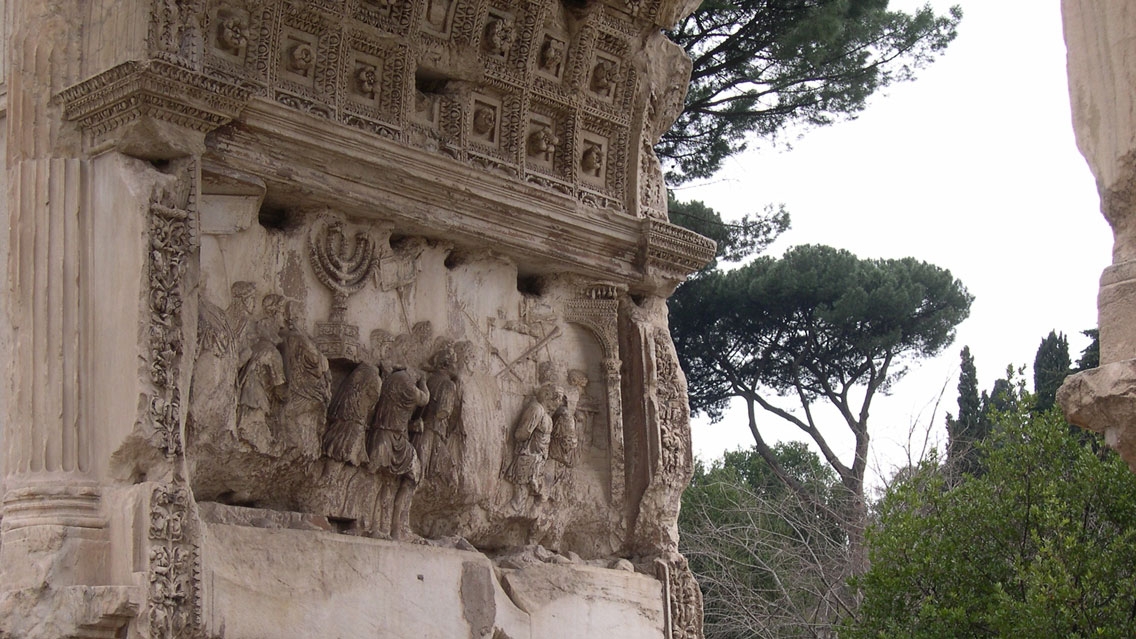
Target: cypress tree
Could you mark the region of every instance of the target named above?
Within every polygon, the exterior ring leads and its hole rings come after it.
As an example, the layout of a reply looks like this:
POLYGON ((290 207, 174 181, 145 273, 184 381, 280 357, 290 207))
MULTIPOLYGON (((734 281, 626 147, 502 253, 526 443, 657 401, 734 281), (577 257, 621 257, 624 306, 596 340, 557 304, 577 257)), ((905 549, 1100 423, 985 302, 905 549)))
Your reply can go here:
POLYGON ((1035 357, 1033 369, 1034 383, 1034 391, 1036 398, 1035 408, 1043 412, 1053 407, 1056 402, 1056 393, 1061 384, 1071 371, 1071 362, 1069 351, 1068 340, 1064 334, 1051 331, 1047 337, 1042 340, 1035 357))

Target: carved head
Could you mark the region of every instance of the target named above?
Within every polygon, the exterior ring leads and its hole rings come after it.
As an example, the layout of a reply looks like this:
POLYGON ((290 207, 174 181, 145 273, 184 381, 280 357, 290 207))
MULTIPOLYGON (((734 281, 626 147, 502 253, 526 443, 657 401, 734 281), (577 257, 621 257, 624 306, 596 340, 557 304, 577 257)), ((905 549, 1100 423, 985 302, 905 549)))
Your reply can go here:
POLYGON ((583 171, 598 178, 602 170, 604 161, 602 147, 596 143, 587 144, 581 156, 580 165, 583 171))
POLYGON ((577 369, 568 370, 567 379, 569 385, 583 390, 588 385, 589 380, 585 371, 577 369))
POLYGON ((557 74, 560 66, 564 58, 564 44, 558 40, 551 38, 545 40, 541 49, 538 63, 540 68, 545 71, 550 73, 557 74))
POLYGON ((599 58, 593 69, 590 85, 591 89, 595 92, 604 95, 609 95, 615 85, 617 72, 616 64, 610 60, 599 58))
POLYGON ((496 123, 496 112, 492 107, 485 105, 479 105, 475 107, 472 124, 473 132, 479 136, 490 137, 493 131, 496 123))
POLYGON ((429 343, 433 336, 433 330, 432 323, 428 320, 416 322, 411 329, 411 335, 418 344, 425 345, 429 343))
POLYGON ((529 156, 540 157, 546 161, 550 161, 559 142, 558 138, 554 133, 551 127, 543 123, 540 128, 532 132, 527 139, 527 151, 529 156))
POLYGON ((435 341, 435 350, 431 358, 431 366, 436 371, 448 371, 452 372, 456 370, 457 356, 452 340, 442 337, 435 341))
POLYGON ((403 333, 395 337, 388 350, 387 364, 394 369, 405 369, 414 366, 414 360, 417 349, 418 342, 412 334, 407 333, 403 333))
POLYGON ((554 412, 562 403, 564 394, 561 388, 554 383, 550 382, 546 382, 539 387, 536 393, 536 398, 543 408, 550 413, 554 412))
POLYGON ((458 371, 467 371, 471 369, 474 357, 475 356, 473 343, 467 340, 463 340, 455 343, 454 348, 456 359, 456 366, 458 371))
POLYGON ((230 289, 233 305, 243 310, 245 313, 250 314, 255 311, 255 284, 247 281, 237 281, 232 284, 230 289))
POLYGON ((296 300, 287 300, 285 303, 285 321, 286 325, 289 330, 298 331, 302 330, 306 323, 305 311, 302 303, 296 300))
POLYGON ((284 297, 278 294, 271 293, 264 296, 262 300, 262 309, 265 315, 271 317, 280 317, 284 307, 284 297))

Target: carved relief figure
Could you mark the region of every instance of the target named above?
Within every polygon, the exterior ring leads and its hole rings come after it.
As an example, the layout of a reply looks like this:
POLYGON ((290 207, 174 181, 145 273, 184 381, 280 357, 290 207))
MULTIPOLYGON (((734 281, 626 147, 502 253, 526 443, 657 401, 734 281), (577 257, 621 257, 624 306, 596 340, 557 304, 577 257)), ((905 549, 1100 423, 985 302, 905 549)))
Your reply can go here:
POLYGON ((554 383, 546 382, 540 386, 535 394, 526 405, 517 421, 513 431, 514 449, 514 459, 502 475, 514 485, 512 505, 519 510, 530 491, 539 500, 544 494, 543 480, 545 463, 548 457, 553 427, 553 416, 562 403, 563 393, 554 383))
POLYGON ((603 97, 611 97, 616 86, 618 70, 616 63, 605 58, 598 58, 593 69, 590 84, 590 89, 597 94, 603 97))
POLYGON ((421 371, 407 367, 408 351, 406 341, 399 340, 392 346, 394 371, 384 379, 373 421, 367 435, 368 468, 380 475, 381 486, 376 504, 375 520, 377 524, 373 532, 376 536, 388 536, 397 539, 410 539, 414 536, 409 527, 409 511, 414 492, 421 477, 421 464, 409 437, 412 429, 417 433, 422 427, 420 419, 412 426, 411 421, 416 409, 425 406, 430 398, 426 377, 421 371))
POLYGON ((230 286, 231 304, 223 310, 203 298, 199 305, 198 338, 200 353, 195 363, 190 395, 190 412, 200 437, 224 432, 231 432, 237 408, 238 372, 251 352, 250 346, 245 346, 246 334, 254 332, 248 328, 255 305, 255 287, 251 282, 237 281, 230 286))
POLYGON ((479 137, 490 142, 495 141, 496 111, 492 106, 476 102, 472 119, 472 129, 474 134, 479 137))
POLYGON ((288 392, 280 423, 282 443, 287 447, 298 451, 302 457, 309 459, 319 458, 328 405, 331 395, 331 378, 328 361, 308 334, 302 328, 304 323, 299 306, 294 302, 288 304, 286 310, 286 328, 280 348, 283 355, 284 370, 288 392))
POLYGON ((366 428, 371 419, 382 388, 382 381, 378 368, 372 364, 364 362, 357 365, 336 391, 329 408, 327 429, 322 441, 324 453, 333 460, 359 467, 365 466, 368 461, 366 449, 366 428))
POLYGON ((538 128, 531 133, 527 139, 526 149, 529 156, 547 162, 551 162, 555 153, 556 148, 559 144, 559 139, 555 134, 551 126, 547 124, 541 123, 538 128))
POLYGON ((604 163, 603 150, 602 146, 593 142, 585 142, 585 147, 581 155, 580 166, 584 173, 589 176, 595 178, 601 177, 604 163))
POLYGON ((228 54, 236 56, 241 56, 247 43, 248 19, 244 12, 228 7, 222 7, 217 14, 217 27, 216 40, 218 47, 228 54))
POLYGON ((422 431, 413 435, 412 439, 421 463, 424 481, 434 480, 446 486, 456 486, 457 480, 454 463, 447 446, 447 441, 454 427, 454 419, 458 401, 457 366, 457 354, 453 344, 448 340, 442 339, 432 358, 432 371, 427 378, 426 386, 429 393, 429 401, 422 412, 422 431))
POLYGON ((279 339, 283 298, 275 294, 268 294, 262 301, 264 316, 256 325, 248 358, 239 371, 237 382, 238 390, 236 429, 238 438, 262 453, 277 453, 278 447, 275 437, 277 410, 282 401, 287 381, 284 375, 284 362, 276 345, 279 339))
POLYGON ((512 27, 505 18, 498 16, 491 16, 486 25, 484 33, 483 46, 485 51, 492 55, 499 56, 504 56, 507 52, 512 43, 514 36, 512 27))
POLYGON ((230 288, 231 296, 230 306, 225 310, 226 325, 233 344, 234 350, 242 364, 248 357, 248 349, 251 345, 250 339, 255 342, 256 336, 250 329, 249 325, 255 311, 255 298, 256 288, 252 282, 239 281, 232 284, 230 288))
POLYGON ((549 74, 559 77, 563 66, 565 50, 565 44, 561 41, 547 36, 541 47, 538 59, 538 66, 540 70, 549 74))
POLYGON ((568 372, 568 385, 563 403, 556 411, 553 416, 553 432, 549 456, 570 467, 575 465, 579 457, 578 448, 579 444, 577 412, 577 407, 588 381, 587 374, 580 370, 574 369, 568 372))

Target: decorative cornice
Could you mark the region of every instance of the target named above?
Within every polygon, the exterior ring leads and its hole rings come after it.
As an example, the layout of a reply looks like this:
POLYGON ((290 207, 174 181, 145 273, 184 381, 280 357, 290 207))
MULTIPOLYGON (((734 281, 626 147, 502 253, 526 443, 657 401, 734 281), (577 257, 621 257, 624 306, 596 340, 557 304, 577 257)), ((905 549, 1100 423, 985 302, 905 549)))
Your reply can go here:
POLYGON ((156 60, 123 63, 61 92, 57 98, 64 104, 64 117, 79 124, 85 131, 98 137, 139 119, 150 118, 205 133, 227 123, 239 113, 248 99, 252 88, 230 84, 172 64, 156 60))
POLYGON ((702 268, 714 258, 716 251, 715 242, 694 232, 671 223, 655 219, 645 219, 644 224, 644 241, 642 258, 643 266, 647 276, 652 279, 656 277, 668 280, 680 281, 702 268))

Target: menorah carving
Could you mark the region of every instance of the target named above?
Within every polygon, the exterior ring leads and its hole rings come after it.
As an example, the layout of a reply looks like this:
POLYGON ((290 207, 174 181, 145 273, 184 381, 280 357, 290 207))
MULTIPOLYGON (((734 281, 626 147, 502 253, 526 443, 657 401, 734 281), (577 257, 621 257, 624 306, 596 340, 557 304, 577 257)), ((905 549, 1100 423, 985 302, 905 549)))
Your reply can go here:
POLYGON ((332 291, 333 297, 328 322, 317 322, 317 345, 326 357, 358 361, 359 337, 359 327, 346 323, 347 302, 350 295, 360 290, 367 282, 378 263, 375 240, 364 231, 357 231, 349 243, 342 221, 335 220, 322 225, 315 225, 308 239, 309 259, 317 279, 332 291))

